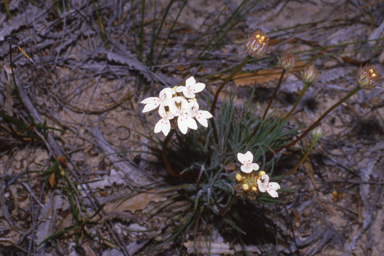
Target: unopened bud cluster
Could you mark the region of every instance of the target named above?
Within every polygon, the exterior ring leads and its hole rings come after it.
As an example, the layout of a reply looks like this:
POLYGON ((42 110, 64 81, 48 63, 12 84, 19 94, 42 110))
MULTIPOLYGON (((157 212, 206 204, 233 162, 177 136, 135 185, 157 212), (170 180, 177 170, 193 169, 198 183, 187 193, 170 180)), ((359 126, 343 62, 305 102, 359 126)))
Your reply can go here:
POLYGON ((363 89, 371 89, 375 87, 376 85, 382 78, 378 72, 374 65, 367 65, 363 68, 360 68, 357 75, 357 86, 363 89))
POLYGON ((311 134, 316 141, 323 137, 324 133, 321 127, 318 127, 314 129, 311 132, 311 134))
POLYGON ((290 70, 294 68, 295 67, 297 58, 293 55, 292 54, 287 52, 288 53, 284 53, 281 58, 278 58, 278 65, 285 70, 290 70))
POLYGON ((268 47, 269 38, 266 34, 259 30, 257 30, 252 36, 248 38, 246 45, 247 53, 248 55, 257 59, 263 58, 266 53, 267 53, 268 47))
POLYGON ((316 69, 314 65, 309 65, 302 73, 302 78, 303 82, 309 84, 313 82, 317 78, 319 73, 317 69, 316 69))
POLYGON ((266 192, 275 198, 279 196, 276 190, 280 189, 279 183, 273 182, 269 182, 269 177, 264 171, 260 171, 257 173, 253 172, 258 170, 259 166, 255 163, 253 163, 253 154, 249 151, 244 154, 240 153, 237 154, 238 159, 242 164, 240 173, 236 173, 235 178, 237 185, 234 187, 238 194, 249 198, 255 200, 258 193, 260 192, 262 193, 266 192))

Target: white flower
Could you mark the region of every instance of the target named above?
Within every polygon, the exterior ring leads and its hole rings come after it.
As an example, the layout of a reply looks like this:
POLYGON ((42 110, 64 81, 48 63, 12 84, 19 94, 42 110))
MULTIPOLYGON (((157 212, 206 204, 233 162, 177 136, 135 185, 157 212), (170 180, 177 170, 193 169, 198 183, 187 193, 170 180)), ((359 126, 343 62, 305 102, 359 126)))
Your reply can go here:
POLYGON ((195 120, 187 113, 191 113, 191 106, 188 102, 187 100, 182 97, 175 97, 170 101, 169 106, 170 111, 174 116, 178 116, 177 121, 178 126, 180 130, 183 134, 187 134, 188 128, 192 129, 197 130, 197 124, 195 120))
POLYGON ((174 118, 174 117, 171 112, 166 112, 164 107, 160 106, 159 113, 162 118, 162 119, 159 120, 155 126, 154 131, 155 133, 159 133, 161 130, 165 136, 167 136, 171 128, 170 121, 168 121, 174 118))
POLYGON ((205 88, 205 84, 201 83, 196 83, 196 80, 193 78, 195 77, 191 77, 186 80, 186 86, 178 86, 176 89, 177 92, 183 92, 184 96, 188 98, 195 98, 195 93, 201 92, 205 88))
POLYGON ((199 106, 197 102, 194 100, 189 100, 191 106, 189 115, 192 117, 196 118, 196 119, 199 123, 205 127, 208 127, 208 123, 207 119, 211 118, 213 117, 211 113, 209 111, 199 110, 199 106))
POLYGON ((159 97, 151 97, 147 98, 140 102, 143 104, 146 104, 142 112, 144 113, 155 109, 159 106, 167 106, 172 98, 172 95, 176 93, 172 88, 165 88, 160 92, 159 97))
POLYGON ((255 163, 251 163, 253 162, 253 154, 249 151, 248 150, 245 154, 239 153, 237 155, 238 160, 243 164, 241 167, 241 171, 248 173, 252 172, 253 170, 257 170, 259 169, 259 165, 255 163))
POLYGON ((266 174, 257 180, 258 186, 258 190, 261 192, 268 192, 268 195, 269 193, 271 197, 276 198, 278 197, 278 192, 277 194, 276 190, 280 189, 280 185, 278 183, 274 182, 269 182, 269 176, 266 174))

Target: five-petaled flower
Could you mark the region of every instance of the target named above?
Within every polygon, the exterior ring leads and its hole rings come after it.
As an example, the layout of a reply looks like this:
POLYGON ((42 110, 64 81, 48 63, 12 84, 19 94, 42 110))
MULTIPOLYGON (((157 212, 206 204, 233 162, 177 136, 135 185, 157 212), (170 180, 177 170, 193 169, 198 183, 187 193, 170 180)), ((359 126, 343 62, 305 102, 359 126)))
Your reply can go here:
POLYGON ((184 96, 188 98, 195 98, 195 93, 197 93, 203 91, 205 87, 205 84, 201 83, 196 83, 196 79, 195 81, 194 77, 191 77, 186 80, 186 86, 178 86, 176 89, 177 92, 183 92, 184 96))
POLYGON ((199 123, 205 127, 208 127, 208 123, 207 119, 211 118, 213 117, 211 113, 208 111, 203 110, 199 110, 199 106, 197 102, 193 100, 189 100, 190 108, 190 112, 189 114, 190 116, 195 118, 199 123))
POLYGON ((253 162, 253 154, 249 151, 248 150, 245 154, 239 153, 237 155, 238 160, 242 163, 241 170, 242 171, 245 173, 249 173, 256 169, 256 172, 259 168, 259 165, 255 163, 251 163, 253 162))
POLYGON ((280 185, 278 183, 274 182, 269 182, 269 177, 267 174, 263 174, 257 181, 258 185, 258 190, 261 192, 268 192, 268 193, 271 197, 276 198, 278 197, 278 192, 277 194, 276 190, 280 189, 280 185))
POLYGON ((146 104, 142 112, 145 113, 155 109, 160 106, 167 106, 172 98, 172 95, 176 93, 175 92, 172 88, 165 88, 160 92, 159 97, 151 97, 147 98, 140 102, 143 104, 146 104))

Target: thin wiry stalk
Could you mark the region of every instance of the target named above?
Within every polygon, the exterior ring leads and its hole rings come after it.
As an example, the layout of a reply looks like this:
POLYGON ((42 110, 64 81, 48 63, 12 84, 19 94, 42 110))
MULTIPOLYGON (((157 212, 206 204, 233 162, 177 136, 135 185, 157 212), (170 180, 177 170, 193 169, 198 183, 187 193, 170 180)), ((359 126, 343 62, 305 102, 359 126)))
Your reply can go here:
MULTIPOLYGON (((222 32, 222 31, 231 21, 237 14, 237 13, 242 11, 242 10, 249 0, 243 0, 243 1, 236 9, 231 15, 220 28, 211 39, 211 40, 208 41, 206 45, 196 59, 198 61, 199 61, 204 53, 211 47, 212 43, 222 32)), ((228 29, 224 32, 228 32, 229 30, 229 28, 227 28, 228 29)))
POLYGON ((289 112, 289 113, 286 114, 283 118, 283 120, 285 120, 291 116, 294 110, 295 110, 302 98, 309 85, 309 83, 304 83, 303 88, 298 98, 289 112))
POLYGON ((319 125, 322 120, 323 119, 333 110, 348 99, 353 95, 358 92, 361 88, 360 87, 356 87, 342 99, 330 108, 317 120, 309 127, 296 139, 290 143, 274 151, 277 153, 284 149, 288 149, 290 147, 294 145, 310 132, 312 130, 319 125))
POLYGON ((309 149, 304 156, 300 162, 290 171, 283 176, 288 176, 297 170, 302 164, 306 159, 313 148, 314 144, 315 146, 316 140, 314 139, 311 144, 310 148, 309 149))
POLYGON ((8 0, 5 0, 3 1, 8 15, 9 19, 12 20, 12 16, 10 12, 8 4, 8 0))
MULTIPOLYGON (((284 68, 281 74, 280 78, 276 87, 270 99, 266 109, 262 117, 262 120, 264 120, 272 103, 273 99, 274 99, 277 92, 282 82, 284 75, 286 71, 284 68)), ((252 135, 251 136, 252 138, 252 135)))
POLYGON ((135 14, 134 11, 133 0, 130 1, 131 5, 131 9, 130 7, 132 22, 132 27, 134 39, 134 43, 136 54, 138 53, 139 49, 138 45, 137 44, 136 32, 135 30, 136 26, 135 21, 135 16, 134 18, 135 14))
MULTIPOLYGON (((224 33, 215 43, 211 49, 210 47, 209 51, 213 52, 214 51, 217 49, 222 41, 231 29, 247 14, 261 1, 259 0, 257 0, 252 6, 247 9, 244 14, 241 15, 239 12, 240 17, 232 22, 229 27, 224 33)), ((242 8, 245 8, 245 4, 244 7, 242 8)), ((241 9, 240 13, 242 11, 241 9)))
POLYGON ((176 23, 177 22, 180 15, 188 0, 184 0, 183 4, 180 9, 171 27, 170 31, 169 31, 166 39, 164 43, 157 59, 155 65, 157 65, 161 57, 167 43, 176 23))
POLYGON ((175 0, 170 0, 169 4, 167 6, 159 27, 156 34, 155 35, 153 39, 150 51, 148 55, 147 65, 149 63, 148 60, 152 61, 153 57, 154 47, 158 38, 160 32, 162 28, 164 22, 172 5, 174 1, 175 0))
POLYGON ((223 8, 220 13, 216 18, 213 23, 209 26, 207 30, 193 42, 189 45, 187 46, 173 57, 174 58, 171 58, 170 62, 176 58, 182 53, 193 46, 205 36, 211 29, 214 26, 221 16, 226 9, 228 5, 231 1, 227 1, 227 2, 223 8))
MULTIPOLYGON (((250 56, 247 56, 237 67, 232 73, 232 74, 227 77, 219 87, 216 92, 212 104, 210 112, 213 114, 214 114, 215 106, 218 99, 218 96, 223 88, 241 69, 251 58, 250 56)), ((214 118, 211 118, 210 120, 214 136, 216 142, 218 142, 218 137, 216 129, 215 130, 214 118)))
POLYGON ((140 39, 139 52, 138 59, 139 61, 143 61, 144 42, 144 24, 145 0, 141 0, 142 5, 141 8, 141 22, 140 35, 140 39))

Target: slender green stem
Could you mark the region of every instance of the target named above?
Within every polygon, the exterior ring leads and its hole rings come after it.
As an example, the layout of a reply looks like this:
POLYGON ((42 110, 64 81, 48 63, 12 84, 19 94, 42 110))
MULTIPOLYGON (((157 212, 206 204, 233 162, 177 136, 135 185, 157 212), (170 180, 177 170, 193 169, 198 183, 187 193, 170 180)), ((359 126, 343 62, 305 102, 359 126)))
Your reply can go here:
MULTIPOLYGON (((216 92, 212 103, 210 112, 211 112, 212 115, 214 112, 215 106, 218 99, 218 96, 226 84, 239 72, 242 68, 251 58, 250 56, 247 56, 237 67, 223 82, 219 87, 216 92)), ((214 136, 216 142, 218 142, 218 137, 217 133, 215 129, 215 125, 214 120, 212 117, 210 120, 214 136)))
POLYGON ((144 14, 145 8, 145 0, 141 0, 142 5, 141 19, 140 39, 139 50, 138 60, 142 62, 143 60, 144 42, 144 18, 145 12, 144 14))
POLYGON ((299 141, 307 134, 313 129, 320 124, 321 121, 333 110, 348 99, 353 95, 358 92, 361 88, 360 87, 356 87, 342 99, 337 103, 330 108, 316 121, 301 134, 297 139, 286 145, 274 151, 277 153, 284 149, 286 149, 294 145, 299 141))
POLYGON ((233 196, 228 204, 223 208, 219 211, 219 215, 223 216, 224 215, 225 215, 228 210, 233 204, 234 203, 237 201, 240 196, 238 195, 234 196, 233 196))
POLYGON ((174 28, 182 11, 186 4, 188 0, 184 0, 183 4, 180 9, 175 20, 174 21, 169 32, 165 41, 160 52, 156 61, 155 65, 157 65, 161 57, 167 43, 174 28))
POLYGON ((8 0, 5 0, 3 1, 7 12, 10 20, 12 20, 12 15, 11 15, 7 1, 8 0))
POLYGON ((175 129, 172 129, 168 134, 165 140, 164 141, 162 150, 162 154, 165 165, 169 174, 175 177, 180 177, 181 175, 174 172, 169 161, 167 153, 167 147, 171 139, 171 138, 175 132, 175 129))
POLYGON ((293 111, 294 111, 301 100, 305 92, 308 87, 309 83, 304 83, 303 89, 302 90, 299 96, 289 113, 285 115, 282 119, 282 121, 284 121, 292 115, 293 111))
POLYGON ((264 120, 270 107, 275 96, 282 82, 284 75, 286 71, 284 68, 281 74, 280 78, 276 87, 270 99, 266 109, 263 115, 262 120, 264 120))
POLYGON ((306 159, 311 151, 317 140, 314 139, 309 149, 304 156, 300 162, 290 171, 283 176, 287 176, 291 174, 297 170, 302 164, 306 159))

